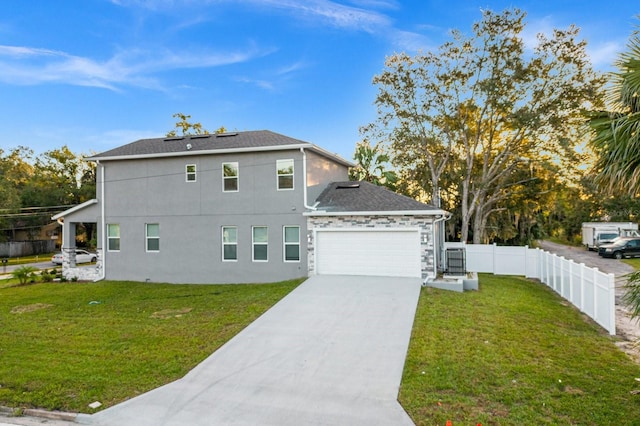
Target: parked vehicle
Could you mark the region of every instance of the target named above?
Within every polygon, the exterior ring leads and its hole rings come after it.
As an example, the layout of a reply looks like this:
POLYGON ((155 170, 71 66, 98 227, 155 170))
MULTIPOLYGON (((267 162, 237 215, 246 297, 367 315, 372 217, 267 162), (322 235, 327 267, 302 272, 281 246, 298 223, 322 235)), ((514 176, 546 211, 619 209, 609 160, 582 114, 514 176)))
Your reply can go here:
MULTIPOLYGON (((97 262, 97 254, 88 252, 88 251, 77 249, 75 250, 76 256, 76 263, 78 264, 82 263, 97 262)), ((58 253, 53 255, 51 261, 55 264, 61 265, 63 262, 63 253, 58 253)))
POLYGON ((603 257, 620 259, 634 257, 640 257, 640 237, 620 237, 614 243, 600 246, 598 250, 598 254, 603 257))
POLYGON ((589 250, 597 249, 600 245, 612 243, 616 237, 640 237, 640 233, 638 233, 638 224, 631 222, 585 222, 582 226, 582 242, 586 247, 589 250))

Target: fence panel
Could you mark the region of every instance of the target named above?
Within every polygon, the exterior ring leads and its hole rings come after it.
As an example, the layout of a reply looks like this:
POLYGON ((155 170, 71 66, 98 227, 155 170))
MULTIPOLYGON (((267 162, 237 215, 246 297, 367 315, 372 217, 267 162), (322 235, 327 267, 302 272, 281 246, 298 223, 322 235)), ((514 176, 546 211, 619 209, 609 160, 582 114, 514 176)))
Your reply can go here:
POLYGON ((491 273, 498 275, 521 275, 531 278, 537 278, 598 323, 612 335, 616 334, 615 319, 615 278, 613 274, 605 274, 598 270, 538 249, 531 249, 527 247, 516 247, 472 244, 464 246, 466 250, 467 270, 471 272, 478 272, 491 273))
POLYGON ((0 257, 17 257, 28 256, 37 254, 50 253, 55 251, 55 240, 40 240, 38 241, 17 241, 0 243, 0 257))

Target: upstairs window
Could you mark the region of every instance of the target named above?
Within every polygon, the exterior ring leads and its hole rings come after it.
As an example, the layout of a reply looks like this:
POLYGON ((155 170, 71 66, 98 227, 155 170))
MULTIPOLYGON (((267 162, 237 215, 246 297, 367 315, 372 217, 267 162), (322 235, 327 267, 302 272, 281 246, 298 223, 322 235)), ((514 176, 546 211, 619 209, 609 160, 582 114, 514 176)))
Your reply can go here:
POLYGON ((285 159, 283 160, 277 160, 277 190, 290 190, 294 189, 294 159, 285 159))
POLYGON ((284 262, 300 262, 300 226, 286 226, 283 228, 284 256, 284 262))
POLYGON ((237 192, 239 189, 239 177, 238 162, 232 162, 228 163, 223 163, 222 167, 223 181, 223 192, 237 192))
POLYGON ((237 261, 237 227, 233 226, 226 226, 222 228, 223 261, 237 261))
POLYGON ((107 224, 107 251, 120 251, 120 228, 119 224, 107 224))
POLYGON ((253 250, 252 261, 261 261, 265 262, 268 261, 268 228, 265 226, 254 226, 252 229, 252 240, 253 250))
POLYGON ((190 164, 186 165, 186 182, 196 182, 196 165, 194 164, 190 164))
POLYGON ((159 243, 160 239, 159 234, 159 224, 146 224, 146 252, 159 252, 159 243))

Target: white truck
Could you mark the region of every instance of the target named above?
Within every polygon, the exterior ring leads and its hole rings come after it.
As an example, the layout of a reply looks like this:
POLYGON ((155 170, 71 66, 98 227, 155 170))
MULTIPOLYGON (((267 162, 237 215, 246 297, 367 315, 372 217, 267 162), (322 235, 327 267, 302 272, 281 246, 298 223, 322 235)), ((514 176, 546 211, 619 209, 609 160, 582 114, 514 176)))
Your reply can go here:
POLYGON ((582 242, 588 250, 592 250, 597 249, 599 245, 611 243, 614 238, 622 236, 640 236, 638 232, 638 223, 628 222, 586 222, 582 224, 582 242))

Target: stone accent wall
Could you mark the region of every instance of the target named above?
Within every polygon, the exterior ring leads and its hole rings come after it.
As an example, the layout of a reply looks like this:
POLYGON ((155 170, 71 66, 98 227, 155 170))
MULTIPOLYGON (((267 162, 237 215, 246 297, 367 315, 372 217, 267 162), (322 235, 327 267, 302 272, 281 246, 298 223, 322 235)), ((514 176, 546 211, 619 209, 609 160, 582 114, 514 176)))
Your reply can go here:
POLYGON ((366 216, 310 216, 307 220, 307 237, 308 263, 309 275, 315 274, 315 251, 314 230, 318 229, 327 228, 379 229, 380 228, 420 228, 422 276, 423 279, 434 276, 435 265, 433 225, 433 218, 430 216, 366 216))
POLYGON ((95 266, 71 267, 71 256, 75 257, 75 249, 65 249, 63 252, 62 275, 65 279, 70 281, 74 280, 81 281, 94 281, 98 279, 102 276, 103 258, 102 250, 97 250, 97 260, 95 266))

